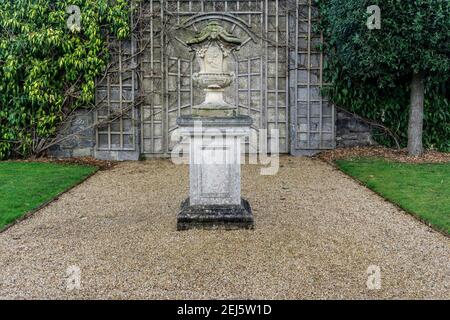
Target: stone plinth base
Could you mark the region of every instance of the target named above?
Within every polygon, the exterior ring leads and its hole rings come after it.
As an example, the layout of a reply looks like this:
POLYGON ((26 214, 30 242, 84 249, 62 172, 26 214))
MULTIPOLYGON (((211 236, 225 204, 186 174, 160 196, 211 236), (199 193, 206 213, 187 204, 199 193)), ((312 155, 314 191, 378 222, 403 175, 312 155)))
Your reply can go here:
POLYGON ((223 117, 203 117, 181 116, 176 120, 180 128, 181 135, 189 140, 189 155, 190 187, 189 198, 182 205, 182 209, 178 216, 178 230, 183 230, 195 228, 208 229, 222 228, 227 229, 236 229, 240 228, 251 229, 254 225, 249 203, 241 198, 240 174, 241 170, 241 145, 244 141, 244 138, 250 134, 251 118, 247 116, 223 117))
POLYGON ((248 201, 244 199, 241 200, 241 205, 195 205, 191 206, 189 198, 181 204, 181 210, 178 215, 177 222, 177 230, 202 229, 223 229, 227 230, 246 229, 254 229, 254 221, 250 205, 248 201))

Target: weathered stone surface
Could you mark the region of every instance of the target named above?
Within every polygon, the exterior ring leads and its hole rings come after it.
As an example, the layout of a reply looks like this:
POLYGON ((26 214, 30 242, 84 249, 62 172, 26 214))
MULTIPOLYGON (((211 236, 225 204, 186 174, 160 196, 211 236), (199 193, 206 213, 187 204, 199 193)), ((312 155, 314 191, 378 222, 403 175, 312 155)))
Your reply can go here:
POLYGON ((252 122, 251 118, 247 116, 215 118, 198 118, 190 116, 184 116, 177 119, 181 135, 187 137, 190 142, 189 150, 190 158, 189 162, 190 166, 190 198, 191 204, 198 205, 214 204, 217 205, 236 205, 240 203, 240 168, 241 140, 250 134, 250 126, 252 122))
POLYGON ((95 131, 92 127, 94 119, 92 111, 84 109, 80 109, 74 112, 72 120, 60 130, 58 137, 62 139, 60 142, 49 149, 48 154, 51 156, 60 158, 94 156, 95 138, 95 131))
POLYGON ((231 53, 239 48, 238 46, 242 43, 242 40, 232 34, 228 33, 217 21, 210 21, 207 26, 196 35, 193 39, 187 41, 187 45, 194 51, 197 62, 200 68, 200 72, 193 74, 192 79, 196 82, 198 86, 204 89, 205 95, 205 99, 201 104, 193 106, 193 114, 200 116, 235 116, 237 113, 237 105, 227 103, 224 99, 224 94, 225 88, 229 87, 236 75, 229 69, 230 59, 233 55, 231 53))
POLYGON ((190 205, 190 199, 188 198, 182 203, 180 212, 177 219, 177 229, 178 231, 193 229, 223 229, 227 230, 244 229, 254 229, 254 220, 249 202, 242 198, 240 205, 190 205))
POLYGON ((93 155, 93 151, 92 148, 75 148, 77 149, 73 149, 72 156, 75 157, 88 157, 93 155))
POLYGON ((72 121, 61 130, 59 134, 60 138, 66 136, 71 138, 63 138, 60 143, 50 148, 49 155, 57 158, 84 157, 92 156, 102 160, 122 161, 133 160, 138 160, 140 155, 139 148, 134 151, 121 151, 113 150, 109 151, 96 149, 96 142, 95 129, 93 128, 94 120, 94 114, 91 110, 83 109, 79 109, 74 113, 72 121))
POLYGON ((189 139, 190 198, 182 204, 182 209, 178 216, 178 231, 193 228, 201 228, 205 229, 223 227, 227 229, 246 228, 253 228, 253 220, 249 203, 241 199, 240 171, 241 149, 242 139, 250 135, 251 117, 247 116, 236 116, 237 105, 232 105, 224 101, 223 94, 225 88, 229 87, 235 76, 228 68, 228 60, 232 51, 236 49, 241 40, 226 32, 224 28, 217 23, 213 21, 188 44, 195 51, 195 55, 200 66, 200 72, 193 75, 192 79, 205 89, 206 96, 204 102, 192 107, 194 116, 180 117, 176 121, 181 130, 181 135, 189 139))
POLYGON ((72 149, 68 149, 64 148, 63 149, 61 145, 55 145, 49 149, 48 154, 53 157, 60 158, 67 158, 72 157, 72 149))
POLYGON ((337 111, 336 130, 336 144, 338 148, 376 145, 376 142, 373 140, 371 132, 371 126, 356 117, 352 114, 343 110, 337 111))
POLYGON ((253 219, 251 213, 250 206, 241 199, 241 179, 240 175, 241 145, 242 139, 250 134, 251 118, 247 116, 229 117, 215 117, 201 118, 190 116, 182 116, 177 119, 181 135, 189 139, 190 196, 188 201, 183 203, 181 212, 178 217, 178 230, 190 229, 191 227, 208 229, 223 226, 227 229, 246 228, 253 227, 253 219))
POLYGON ((242 127, 251 126, 253 122, 252 118, 248 116, 242 115, 231 117, 198 117, 187 115, 189 116, 182 116, 177 118, 177 124, 181 127, 187 127, 194 126, 195 122, 201 121, 201 125, 204 127, 242 127))
POLYGON ((103 160, 118 161, 135 161, 139 160, 140 155, 139 151, 108 151, 96 150, 95 153, 95 158, 103 160))

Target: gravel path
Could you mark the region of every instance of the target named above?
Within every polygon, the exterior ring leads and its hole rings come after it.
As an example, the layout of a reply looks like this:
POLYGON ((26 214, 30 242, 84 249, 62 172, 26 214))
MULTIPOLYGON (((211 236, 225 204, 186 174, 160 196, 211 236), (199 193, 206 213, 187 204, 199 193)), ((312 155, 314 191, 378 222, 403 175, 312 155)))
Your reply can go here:
POLYGON ((255 231, 175 231, 177 209, 188 193, 188 167, 174 165, 166 160, 121 163, 112 170, 100 172, 33 216, 0 234, 0 298, 182 298, 189 299, 218 298, 296 299, 309 298, 450 298, 450 239, 432 230, 322 161, 303 158, 282 157, 280 173, 275 176, 260 176, 258 166, 245 166, 243 170, 243 194, 252 204, 257 225, 255 231), (73 264, 81 269, 81 290, 66 290, 66 269, 73 264), (371 264, 381 267, 381 290, 369 290, 366 285, 367 269, 371 264))

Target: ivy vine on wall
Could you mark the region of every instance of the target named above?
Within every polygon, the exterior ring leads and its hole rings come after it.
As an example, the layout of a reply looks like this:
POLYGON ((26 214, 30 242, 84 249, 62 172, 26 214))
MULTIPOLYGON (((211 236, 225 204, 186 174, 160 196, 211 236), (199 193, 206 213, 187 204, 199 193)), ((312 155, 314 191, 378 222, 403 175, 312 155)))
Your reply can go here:
POLYGON ((130 32, 129 18, 131 9, 128 0, 0 0, 0 160, 10 157, 38 155, 47 138, 54 136, 69 110, 93 104, 95 93, 95 79, 103 73, 109 60, 106 32, 119 39, 127 38, 130 32), (68 8, 69 5, 80 9, 79 24, 73 15, 78 13, 68 8))

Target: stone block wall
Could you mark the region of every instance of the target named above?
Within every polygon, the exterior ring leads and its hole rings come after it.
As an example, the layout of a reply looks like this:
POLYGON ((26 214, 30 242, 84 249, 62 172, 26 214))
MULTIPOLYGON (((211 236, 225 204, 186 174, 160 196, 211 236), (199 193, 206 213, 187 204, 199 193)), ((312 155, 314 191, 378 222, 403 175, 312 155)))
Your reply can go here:
POLYGON ((72 121, 65 126, 59 133, 59 137, 63 138, 59 144, 52 147, 49 151, 50 156, 61 158, 76 157, 83 157, 94 156, 95 152, 95 130, 92 126, 94 122, 94 114, 92 110, 80 109, 74 113, 72 121))
POLYGON ((103 160, 121 161, 134 160, 139 160, 140 153, 138 148, 132 151, 108 150, 97 150, 96 143, 96 133, 93 127, 95 119, 94 112, 90 110, 81 109, 76 111, 71 122, 66 127, 61 130, 59 135, 62 137, 69 137, 64 139, 58 144, 49 149, 48 155, 56 158, 87 157, 92 157, 103 160))
POLYGON ((376 145, 376 142, 373 140, 370 126, 359 118, 350 113, 346 111, 341 109, 337 109, 336 114, 336 144, 337 148, 353 147, 362 146, 367 146, 376 145))

